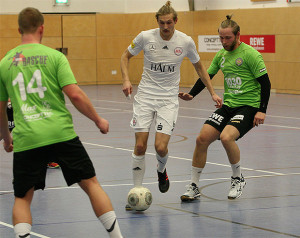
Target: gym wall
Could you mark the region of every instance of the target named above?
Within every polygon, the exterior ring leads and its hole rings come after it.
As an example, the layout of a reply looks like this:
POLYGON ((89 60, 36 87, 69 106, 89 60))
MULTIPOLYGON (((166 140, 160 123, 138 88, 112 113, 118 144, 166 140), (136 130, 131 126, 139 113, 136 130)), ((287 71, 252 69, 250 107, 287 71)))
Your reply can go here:
MULTIPOLYGON (((67 56, 79 84, 83 85, 92 84, 122 84, 120 69, 120 57, 136 35, 141 31, 157 27, 155 13, 127 14, 96 14, 45 14, 45 32, 43 40, 43 44, 53 48, 68 48, 67 56)), ((276 48, 274 53, 262 53, 265 61, 272 85, 273 90, 280 93, 300 94, 300 80, 296 80, 300 72, 300 50, 298 46, 300 42, 300 28, 296 25, 300 20, 299 7, 290 7, 291 8, 244 9, 178 12, 178 21, 176 29, 192 36, 198 48, 198 35, 217 35, 217 29, 227 14, 233 14, 233 20, 237 21, 241 28, 241 35, 275 35, 276 48)), ((17 31, 17 15, 0 15, 0 58, 2 58, 8 50, 18 45, 20 41, 20 37, 17 31)), ((197 78, 197 74, 189 60, 185 59, 182 64, 181 71, 181 86, 191 87, 197 78)), ((143 53, 138 54, 130 60, 130 76, 132 83, 137 84, 140 79, 143 68, 143 53)), ((199 53, 202 61, 207 68, 215 54, 215 53, 199 53)), ((222 88, 223 84, 223 76, 221 72, 213 80, 214 86, 222 88)))

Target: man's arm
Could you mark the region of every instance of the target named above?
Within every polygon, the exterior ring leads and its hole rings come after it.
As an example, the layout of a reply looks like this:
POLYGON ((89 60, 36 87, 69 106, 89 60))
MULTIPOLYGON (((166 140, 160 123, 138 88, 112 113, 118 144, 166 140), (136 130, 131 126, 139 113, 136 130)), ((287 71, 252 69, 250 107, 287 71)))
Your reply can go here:
POLYGON ((63 87, 63 91, 69 98, 72 103, 76 108, 77 110, 94 122, 99 129, 100 129, 101 133, 106 134, 109 130, 109 125, 108 121, 98 115, 90 100, 83 90, 81 90, 77 84, 71 84, 63 87))
POLYGON ((259 124, 263 124, 265 120, 267 108, 269 100, 271 87, 271 84, 267 73, 257 78, 257 80, 261 86, 261 99, 259 111, 256 114, 254 118, 253 125, 254 126, 258 126, 259 124))
POLYGON ((132 87, 131 83, 129 79, 129 61, 133 56, 128 50, 127 48, 122 55, 121 58, 121 70, 123 82, 123 91, 126 97, 132 94, 132 87))
POLYGON ((260 83, 261 87, 261 100, 260 107, 259 111, 265 113, 266 113, 269 100, 270 96, 271 84, 267 73, 261 76, 262 77, 257 78, 257 81, 260 83))
POLYGON ((216 107, 219 108, 222 106, 222 99, 215 93, 212 85, 211 82, 210 78, 205 68, 201 62, 200 63, 200 59, 197 63, 193 64, 196 71, 198 75, 203 83, 207 88, 211 95, 214 102, 215 101, 217 103, 216 107))
MULTIPOLYGON (((193 96, 194 98, 197 95, 206 87, 202 81, 200 77, 196 82, 195 84, 190 91, 189 94, 193 96)), ((214 74, 209 74, 210 79, 212 79, 214 76, 214 74)))
MULTIPOLYGON (((188 93, 179 92, 178 96, 182 99, 187 101, 191 100, 196 96, 206 87, 202 81, 201 78, 198 78, 198 79, 194 85, 188 93)), ((214 74, 209 74, 210 79, 212 79, 214 76, 214 74)))
POLYGON ((12 139, 11 135, 8 128, 7 110, 7 101, 0 101, 0 140, 4 139, 4 148, 7 152, 11 152, 13 150, 12 139))

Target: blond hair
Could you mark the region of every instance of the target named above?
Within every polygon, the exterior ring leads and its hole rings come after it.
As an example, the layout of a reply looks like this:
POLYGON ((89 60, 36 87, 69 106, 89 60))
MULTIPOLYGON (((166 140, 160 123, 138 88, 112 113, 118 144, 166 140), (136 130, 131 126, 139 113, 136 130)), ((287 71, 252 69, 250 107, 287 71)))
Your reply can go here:
POLYGON ((156 16, 157 21, 160 15, 161 16, 165 16, 163 15, 173 14, 173 20, 175 21, 177 18, 177 12, 175 11, 173 7, 171 7, 171 1, 167 1, 158 11, 155 16, 156 16))
POLYGON ((221 27, 223 29, 228 28, 232 28, 232 31, 235 36, 239 31, 240 33, 240 27, 235 21, 231 20, 231 19, 233 15, 227 15, 226 17, 227 19, 222 22, 218 30, 218 32, 221 27))

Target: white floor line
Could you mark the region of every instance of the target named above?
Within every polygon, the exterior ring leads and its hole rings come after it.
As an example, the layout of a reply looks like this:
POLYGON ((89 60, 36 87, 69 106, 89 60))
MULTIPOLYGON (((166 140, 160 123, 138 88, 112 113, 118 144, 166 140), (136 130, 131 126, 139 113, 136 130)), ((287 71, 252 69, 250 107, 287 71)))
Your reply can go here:
MULTIPOLYGON (((33 236, 34 236, 42 238, 50 238, 52 237, 42 235, 34 232, 30 232, 30 235, 33 236)), ((0 225, 2 225, 13 229, 13 225, 3 222, 0 221, 0 225)))
MULTIPOLYGON (((83 144, 95 146, 100 147, 108 148, 118 150, 120 150, 132 152, 134 151, 132 149, 128 149, 117 147, 110 146, 106 145, 101 145, 92 143, 82 142, 83 144)), ((270 171, 260 170, 253 169, 244 167, 241 168, 244 170, 255 171, 264 173, 280 175, 284 175, 282 173, 278 173, 270 171)), ((171 156, 169 154, 169 158, 171 158, 181 160, 192 161, 192 159, 185 158, 181 157, 171 156)), ((220 164, 221 163, 205 162, 208 164, 220 166, 225 167, 230 167, 230 165, 220 164)), ((156 155, 157 154, 153 153, 146 152, 147 155, 151 155, 156 156, 156 155)))
MULTIPOLYGON (((249 176, 245 176, 245 179, 258 178, 268 177, 285 176, 300 175, 300 173, 288 173, 286 174, 271 174, 259 175, 249 176)), ((74 189, 78 189, 81 187, 77 186, 73 186, 69 187, 65 186, 63 187, 49 187, 44 189, 47 190, 59 190, 74 189)), ((123 184, 105 184, 107 185, 101 184, 102 187, 118 187, 129 186, 133 186, 133 184, 131 183, 125 183, 123 184)), ((226 180, 230 180, 230 178, 228 177, 221 177, 217 178, 211 178, 201 179, 201 183, 203 181, 213 181, 226 180)), ((176 180, 178 181, 173 180, 170 182, 175 183, 187 183, 191 181, 189 180, 176 180)), ((143 184, 147 185, 151 185, 159 183, 156 181, 152 182, 143 182, 143 184)), ((9 190, 11 191, 0 191, 0 193, 13 193, 13 190, 9 190)), ((2 224, 0 221, 0 225, 2 224)))

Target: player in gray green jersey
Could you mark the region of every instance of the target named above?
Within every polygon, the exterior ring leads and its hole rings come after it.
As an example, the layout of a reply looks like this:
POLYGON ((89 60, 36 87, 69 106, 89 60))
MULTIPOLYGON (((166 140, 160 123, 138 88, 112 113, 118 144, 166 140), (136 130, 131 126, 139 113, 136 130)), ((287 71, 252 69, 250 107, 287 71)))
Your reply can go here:
POLYGON ((41 44, 44 31, 44 19, 40 11, 34 8, 24 8, 18 16, 19 31, 23 43, 12 50, 0 61, 0 139, 4 138, 4 149, 8 152, 14 151, 13 174, 13 181, 15 200, 13 211, 13 222, 16 238, 23 237, 30 237, 32 221, 30 206, 35 190, 45 188, 45 182, 47 163, 53 159, 60 164, 66 181, 69 186, 77 182, 89 197, 96 215, 108 232, 111 237, 122 237, 113 207, 108 196, 101 187, 95 175, 95 170, 89 157, 73 128, 72 116, 65 105, 64 92, 69 98, 72 103, 80 112, 93 121, 102 133, 107 134, 109 127, 108 121, 98 115, 86 94, 79 88, 66 58, 62 53, 41 44), (6 112, 7 102, 10 97, 14 111, 14 121, 16 126, 13 132, 13 142, 9 132, 6 112))
MULTIPOLYGON (((187 186, 187 190, 181 197, 181 201, 191 201, 200 197, 199 186, 200 175, 206 163, 207 151, 210 144, 216 140, 220 139, 225 150, 232 168, 231 187, 228 196, 229 199, 235 199, 241 196, 244 187, 246 183, 241 171, 240 160, 240 151, 236 143, 237 140, 245 135, 250 130, 254 127, 264 123, 271 87, 266 68, 261 54, 256 50, 250 46, 240 41, 240 27, 235 21, 231 20, 231 16, 227 16, 226 20, 222 22, 218 30, 223 49, 218 52, 214 58, 208 70, 211 79, 220 69, 224 75, 224 85, 223 106, 215 111, 204 124, 196 141, 196 145, 193 158, 191 176, 191 183, 187 186)), ((179 97, 185 100, 191 100, 206 87, 199 78, 196 83, 189 93, 179 93, 179 97)))

